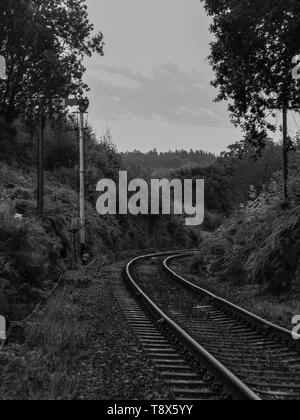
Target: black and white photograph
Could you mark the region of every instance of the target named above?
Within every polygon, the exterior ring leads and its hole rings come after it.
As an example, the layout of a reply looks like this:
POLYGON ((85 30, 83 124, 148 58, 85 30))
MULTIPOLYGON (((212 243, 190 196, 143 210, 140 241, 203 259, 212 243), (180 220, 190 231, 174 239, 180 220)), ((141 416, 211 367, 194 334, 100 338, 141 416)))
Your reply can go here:
POLYGON ((0 401, 99 401, 99 416, 124 418, 189 417, 203 413, 202 401, 300 401, 300 1, 291 0, 0 0, 0 401))

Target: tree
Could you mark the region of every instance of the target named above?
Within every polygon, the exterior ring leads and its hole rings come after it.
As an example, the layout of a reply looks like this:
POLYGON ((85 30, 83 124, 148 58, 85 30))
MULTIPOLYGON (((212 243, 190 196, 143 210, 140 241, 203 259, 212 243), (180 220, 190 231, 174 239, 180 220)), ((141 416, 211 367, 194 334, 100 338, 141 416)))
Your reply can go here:
POLYGON ((221 0, 202 0, 209 15, 213 17, 211 29, 217 39, 212 43, 210 60, 216 75, 216 79, 212 84, 220 89, 217 101, 226 100, 230 101, 229 109, 233 123, 241 125, 246 135, 246 140, 252 144, 260 152, 265 146, 265 142, 268 137, 268 130, 275 131, 275 126, 270 121, 269 116, 275 117, 278 110, 283 110, 284 158, 284 181, 286 190, 288 173, 287 156, 291 146, 287 134, 287 109, 293 109, 298 110, 300 98, 299 93, 299 85, 292 79, 291 68, 292 59, 298 52, 300 32, 300 3, 296 0, 221 0))
POLYGON ((66 96, 79 93, 88 89, 87 85, 82 81, 85 70, 83 63, 84 56, 91 56, 93 52, 103 54, 103 34, 92 35, 94 29, 88 18, 87 7, 84 0, 1 0, 0 9, 0 54, 6 58, 7 64, 7 80, 0 81, 0 110, 8 121, 15 119, 21 111, 28 115, 32 113, 39 100, 39 95, 43 94, 47 98, 52 98, 55 94, 66 96))

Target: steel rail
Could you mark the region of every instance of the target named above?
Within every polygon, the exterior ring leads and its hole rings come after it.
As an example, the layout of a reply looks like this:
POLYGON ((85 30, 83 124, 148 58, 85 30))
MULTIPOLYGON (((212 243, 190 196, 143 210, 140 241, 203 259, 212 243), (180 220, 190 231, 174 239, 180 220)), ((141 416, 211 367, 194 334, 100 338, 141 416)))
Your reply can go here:
POLYGON ((260 397, 255 393, 213 356, 207 351, 177 324, 164 313, 149 297, 138 285, 134 279, 134 276, 132 272, 133 267, 139 262, 145 259, 162 257, 167 256, 174 256, 174 253, 182 256, 188 256, 195 252, 194 249, 183 254, 182 251, 177 251, 161 253, 150 254, 136 258, 128 263, 124 272, 126 281, 137 297, 145 306, 152 315, 166 326, 170 333, 178 339, 201 366, 206 368, 211 375, 223 385, 225 391, 232 395, 233 398, 237 400, 250 400, 261 401, 260 397))
MULTIPOLYGON (((175 280, 182 285, 183 285, 188 289, 208 297, 222 306, 222 308, 243 320, 247 323, 259 329, 263 332, 269 335, 284 341, 287 344, 292 347, 299 348, 297 342, 293 339, 290 331, 266 320, 212 293, 196 285, 183 277, 170 268, 170 262, 187 257, 188 253, 183 254, 170 256, 163 262, 163 266, 166 272, 175 280)), ((189 255, 193 255, 192 251, 189 255)))

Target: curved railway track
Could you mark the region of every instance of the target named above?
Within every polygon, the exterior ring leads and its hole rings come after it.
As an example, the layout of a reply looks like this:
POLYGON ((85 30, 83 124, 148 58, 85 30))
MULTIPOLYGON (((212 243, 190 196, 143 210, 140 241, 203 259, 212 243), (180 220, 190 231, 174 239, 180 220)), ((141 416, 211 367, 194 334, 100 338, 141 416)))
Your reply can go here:
POLYGON ((290 332, 274 325, 218 297, 188 281, 173 271, 170 267, 172 260, 191 256, 191 252, 185 253, 181 251, 143 256, 133 260, 127 265, 124 275, 131 294, 122 282, 115 282, 112 288, 128 320, 148 355, 159 370, 166 383, 172 390, 176 399, 184 399, 300 400, 300 358, 299 345, 293 340, 290 332))

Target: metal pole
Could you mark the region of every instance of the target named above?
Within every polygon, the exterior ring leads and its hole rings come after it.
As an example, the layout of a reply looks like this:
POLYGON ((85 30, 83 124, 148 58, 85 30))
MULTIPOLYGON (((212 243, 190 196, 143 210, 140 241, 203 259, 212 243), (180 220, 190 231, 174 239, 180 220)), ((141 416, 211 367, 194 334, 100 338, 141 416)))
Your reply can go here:
POLYGON ((85 250, 86 240, 86 215, 85 192, 85 153, 84 130, 84 113, 80 111, 79 130, 79 140, 80 162, 80 192, 79 196, 80 204, 80 234, 81 256, 85 250))
POLYGON ((288 200, 288 181, 289 171, 288 166, 289 162, 288 157, 288 138, 287 117, 287 112, 288 112, 286 107, 284 107, 283 110, 283 171, 284 191, 284 200, 288 200))
POLYGON ((38 212, 43 216, 44 208, 44 114, 44 106, 43 99, 42 97, 39 108, 38 123, 38 212))

